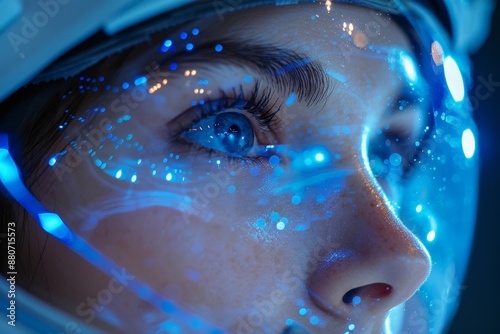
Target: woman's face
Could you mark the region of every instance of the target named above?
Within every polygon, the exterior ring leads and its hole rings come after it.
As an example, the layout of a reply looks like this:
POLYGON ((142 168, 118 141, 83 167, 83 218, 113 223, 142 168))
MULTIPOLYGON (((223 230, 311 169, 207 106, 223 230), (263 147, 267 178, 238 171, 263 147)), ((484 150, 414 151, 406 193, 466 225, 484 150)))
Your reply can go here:
MULTIPOLYGON (((77 318, 90 324, 134 332, 183 326, 182 318, 160 311, 125 288, 137 280, 145 283, 184 311, 200 317, 219 328, 236 333, 278 333, 294 322, 315 333, 381 332, 388 311, 410 298, 430 273, 430 259, 426 249, 398 217, 398 207, 404 197, 405 182, 412 177, 412 161, 428 127, 427 89, 419 74, 410 43, 404 31, 386 15, 349 5, 333 5, 330 11, 315 4, 278 7, 264 7, 211 17, 154 35, 151 41, 127 51, 124 64, 110 68, 113 58, 102 63, 103 77, 83 75, 74 78, 75 88, 59 100, 76 119, 61 129, 65 135, 42 163, 54 158, 33 189, 44 205, 58 213, 70 228, 129 273, 109 277, 51 237, 43 251, 43 271, 38 271, 34 279, 36 293, 44 297, 48 288, 53 302, 77 318), (67 102, 78 94, 78 103, 67 102), (376 21, 380 30, 370 29, 376 21)), ((31 255, 38 252, 37 241, 47 235, 33 224, 28 231, 31 255)))

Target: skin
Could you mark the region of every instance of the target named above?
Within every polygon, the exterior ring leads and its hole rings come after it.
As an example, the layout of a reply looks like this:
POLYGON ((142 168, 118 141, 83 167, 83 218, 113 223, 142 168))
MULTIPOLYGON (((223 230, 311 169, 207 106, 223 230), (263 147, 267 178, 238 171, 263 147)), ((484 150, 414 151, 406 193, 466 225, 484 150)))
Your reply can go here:
MULTIPOLYGON (((48 168, 32 189, 46 207, 53 208, 74 231, 132 275, 131 280, 141 280, 188 312, 198 315, 220 328, 236 333, 281 332, 287 319, 293 319, 314 333, 344 333, 351 323, 368 333, 381 332, 388 311, 409 299, 429 275, 430 257, 424 247, 404 225, 393 206, 403 191, 401 183, 389 178, 375 178, 363 149, 377 129, 388 123, 396 127, 402 138, 417 139, 423 122, 418 105, 400 114, 387 114, 387 100, 396 101, 406 82, 400 71, 391 71, 386 61, 372 57, 373 53, 342 38, 342 22, 354 22, 355 32, 360 32, 374 19, 371 10, 336 4, 329 13, 320 5, 301 5, 289 7, 270 7, 248 10, 197 22, 201 34, 189 39, 195 46, 208 40, 236 37, 292 50, 318 62, 324 68, 345 78, 345 83, 328 76, 329 92, 313 103, 299 98, 290 107, 285 104, 290 92, 278 90, 255 69, 236 63, 193 61, 180 65, 166 86, 137 103, 128 100, 133 121, 117 123, 118 113, 104 112, 90 121, 94 128, 107 116, 118 139, 130 133, 145 147, 143 151, 114 150, 114 144, 106 142, 97 157, 116 155, 115 163, 109 163, 109 171, 122 165, 125 158, 159 161, 171 151, 180 156, 178 163, 192 172, 188 182, 164 182, 140 168, 136 183, 112 178, 94 164, 96 158, 86 155, 68 172, 61 175, 48 168), (190 102, 202 98, 192 92, 198 80, 207 79, 205 98, 217 100, 221 88, 228 91, 241 85, 247 100, 256 81, 244 82, 247 74, 261 81, 261 87, 273 89, 272 101, 283 107, 277 115, 282 121, 273 134, 261 132, 255 120, 251 120, 258 145, 285 144, 289 149, 303 153, 312 144, 319 145, 332 155, 339 154, 339 158, 317 169, 297 168, 293 161, 301 161, 282 154, 283 177, 275 177, 268 159, 243 165, 238 159, 230 159, 222 152, 209 153, 184 143, 169 142, 178 115, 192 107, 190 102), (157 191, 194 198, 201 193, 196 206, 187 213, 179 209, 179 202, 149 205, 134 209, 141 202, 138 193, 157 191), (110 198, 120 203, 121 212, 102 214, 93 230, 81 230, 89 222, 89 212, 96 212, 110 198), (270 217, 273 211, 289 219, 288 225, 280 232, 270 217), (361 287, 355 294, 363 300, 358 306, 344 299, 345 293, 361 287), (322 173, 320 181, 309 179, 304 186, 296 182, 322 173), (198 271, 199 280, 189 280, 186 271, 198 271), (349 171, 340 179, 330 172, 340 169, 349 171), (260 217, 266 221, 266 227, 258 228, 254 224, 260 217), (183 76, 184 71, 197 69, 194 78, 183 76), (320 326, 309 323, 311 315, 320 318, 320 326), (251 176, 250 169, 256 166, 260 168, 259 176, 251 176), (304 232, 293 229, 299 223, 309 226, 304 232), (301 306, 309 310, 305 317, 297 314, 301 306), (293 204, 291 198, 300 193, 300 204, 293 204), (332 136, 321 133, 326 128, 334 128, 332 136), (349 134, 337 129, 338 125, 349 127, 349 134), (228 184, 236 187, 233 193, 227 191, 228 184), (320 195, 327 199, 320 203, 315 200, 320 195), (214 188, 208 193, 205 186, 210 183, 214 188), (206 174, 218 176, 220 184, 206 174), (295 186, 277 192, 284 185, 295 186)), ((43 247, 42 269, 35 274, 32 291, 79 319, 115 332, 136 332, 157 326, 169 318, 148 302, 141 300, 52 237, 31 221, 26 226, 30 248, 22 253, 28 262, 38 260, 43 247), (102 289, 115 291, 109 304, 92 307, 88 297, 96 298, 102 289), (102 321, 111 310, 124 326, 116 326, 102 321)), ((140 47, 130 51, 130 61, 109 80, 117 86, 138 76, 157 56, 156 49, 140 47)), ((388 20, 382 35, 362 35, 379 48, 395 46, 412 54, 405 32, 388 20)), ((94 105, 109 107, 116 96, 109 94, 89 94, 74 112, 78 117, 94 105)), ((89 124, 73 122, 65 131, 69 138, 80 137, 89 124)), ((68 140, 61 140, 44 161, 67 147, 68 140)), ((171 35, 164 33, 156 36, 152 43, 157 46, 171 35)))

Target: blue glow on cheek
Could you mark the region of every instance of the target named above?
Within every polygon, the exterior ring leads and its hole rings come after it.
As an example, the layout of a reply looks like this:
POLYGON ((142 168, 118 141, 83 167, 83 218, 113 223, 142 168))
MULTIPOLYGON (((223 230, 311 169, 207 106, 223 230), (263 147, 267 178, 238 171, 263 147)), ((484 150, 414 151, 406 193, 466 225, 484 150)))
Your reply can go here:
POLYGON ((476 144, 474 135, 470 129, 467 129, 463 131, 462 138, 462 146, 463 152, 466 158, 471 158, 474 156, 476 144))
POLYGON ((444 69, 445 77, 448 87, 453 98, 457 102, 463 101, 465 94, 465 89, 462 75, 458 66, 454 59, 450 55, 444 59, 444 69))

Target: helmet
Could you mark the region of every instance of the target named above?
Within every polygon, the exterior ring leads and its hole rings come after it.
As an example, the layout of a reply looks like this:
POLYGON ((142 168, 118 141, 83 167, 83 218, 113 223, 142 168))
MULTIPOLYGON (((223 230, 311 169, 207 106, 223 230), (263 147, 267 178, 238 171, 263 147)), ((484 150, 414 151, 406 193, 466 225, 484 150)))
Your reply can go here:
POLYGON ((9 295, 10 321, 24 333, 37 330, 75 332, 107 331, 128 332, 280 332, 284 333, 335 332, 437 333, 443 331, 455 311, 471 243, 477 192, 476 132, 465 91, 470 82, 468 57, 485 40, 485 22, 474 18, 489 17, 491 2, 329 1, 135 1, 83 3, 49 0, 25 4, 15 1, 6 6, 0 25, 3 34, 0 143, 0 177, 3 193, 31 215, 20 223, 32 248, 37 232, 51 235, 44 262, 57 298, 55 309, 46 304, 45 288, 35 287, 32 296, 16 285, 15 250, 6 271, 8 289, 18 291, 18 301, 9 295), (39 224, 38 230, 29 232, 32 219, 39 224))

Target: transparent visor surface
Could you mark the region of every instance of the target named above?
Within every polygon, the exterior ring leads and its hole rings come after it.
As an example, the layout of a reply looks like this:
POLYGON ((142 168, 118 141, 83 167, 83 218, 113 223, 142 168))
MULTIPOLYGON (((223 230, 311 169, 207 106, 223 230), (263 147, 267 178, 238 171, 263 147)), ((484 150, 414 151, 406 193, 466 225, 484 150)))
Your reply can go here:
POLYGON ((407 30, 386 14, 358 6, 326 3, 257 7, 203 18, 153 34, 150 40, 106 59, 71 79, 50 107, 55 120, 66 114, 66 121, 51 125, 60 137, 42 163, 46 169, 35 186, 43 204, 57 212, 71 230, 94 249, 72 245, 93 264, 105 256, 117 265, 104 276, 82 270, 82 264, 63 251, 52 255, 55 268, 67 288, 52 286, 52 292, 69 300, 67 310, 81 320, 125 331, 204 332, 215 330, 240 333, 273 333, 306 331, 317 333, 440 333, 454 311, 470 247, 475 210, 477 167, 475 144, 476 130, 471 118, 461 73, 444 41, 430 39, 416 46, 407 30))

